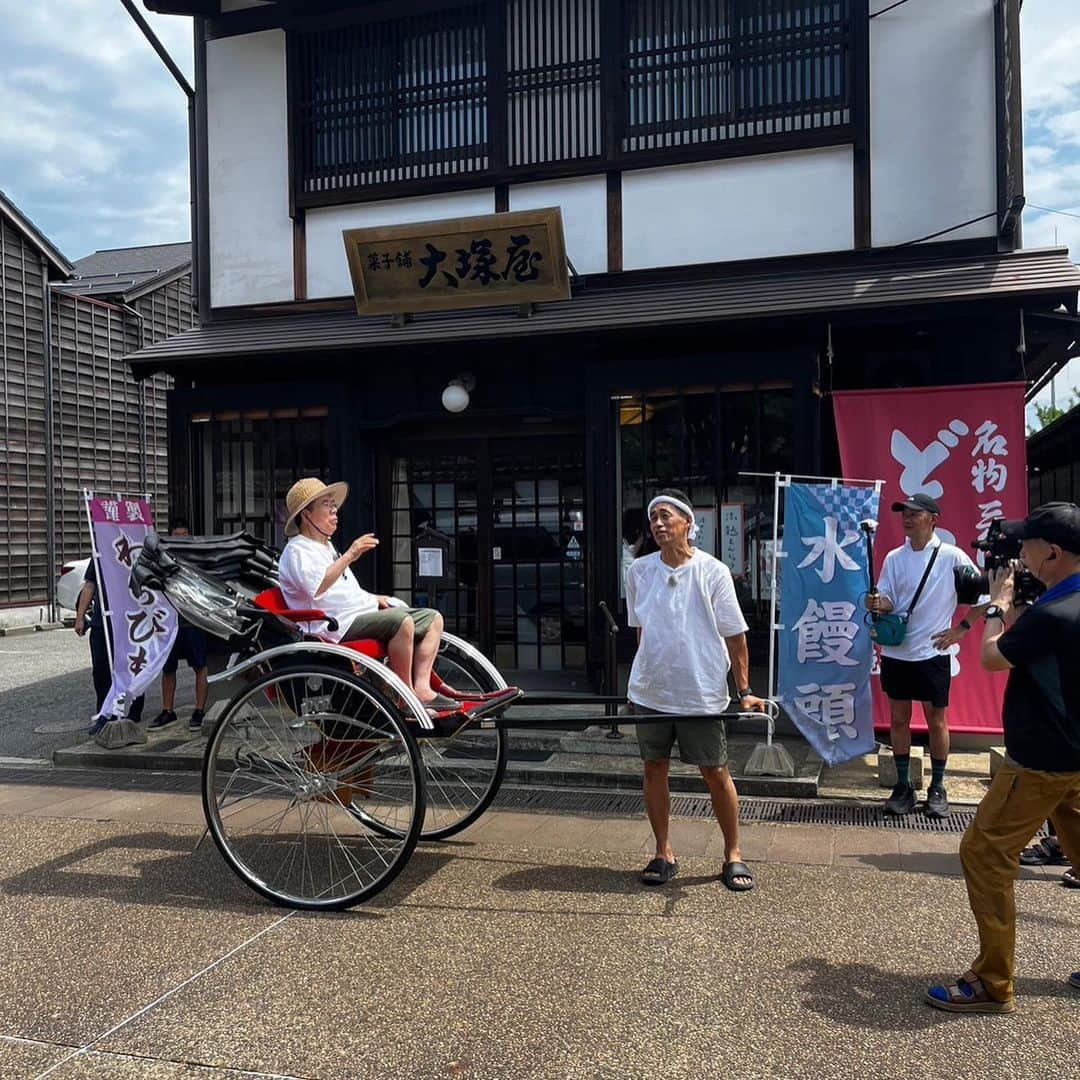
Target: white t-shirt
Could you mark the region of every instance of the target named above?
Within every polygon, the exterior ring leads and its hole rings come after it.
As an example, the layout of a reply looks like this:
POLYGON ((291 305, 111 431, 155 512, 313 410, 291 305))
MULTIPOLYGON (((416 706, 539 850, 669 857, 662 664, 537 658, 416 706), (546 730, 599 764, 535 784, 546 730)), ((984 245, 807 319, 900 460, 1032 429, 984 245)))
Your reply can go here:
POLYGON ((628 697, 635 704, 657 712, 696 714, 722 713, 730 703, 727 679, 731 664, 724 639, 746 632, 747 625, 739 607, 730 570, 721 561, 696 548, 690 561, 675 569, 663 563, 659 551, 637 559, 627 568, 626 597, 629 626, 641 627, 641 638, 630 673, 628 697))
POLYGON ((908 539, 904 545, 889 552, 886 556, 878 582, 878 590, 892 602, 894 613, 907 614, 934 547, 939 549, 939 553, 907 628, 905 639, 899 646, 881 646, 881 654, 891 658, 909 661, 919 661, 943 655, 930 641, 933 635, 950 627, 958 603, 953 570, 958 566, 974 566, 972 560, 958 547, 945 543, 935 533, 923 551, 914 551, 908 539))
POLYGON ((322 595, 315 596, 330 566, 340 556, 329 541, 316 541, 298 534, 287 542, 279 561, 279 584, 287 603, 291 609, 319 609, 338 620, 338 631, 330 632, 324 622, 310 623, 304 628, 309 632, 334 642, 339 642, 357 616, 377 611, 379 606, 377 597, 360 587, 351 569, 347 569, 322 595))

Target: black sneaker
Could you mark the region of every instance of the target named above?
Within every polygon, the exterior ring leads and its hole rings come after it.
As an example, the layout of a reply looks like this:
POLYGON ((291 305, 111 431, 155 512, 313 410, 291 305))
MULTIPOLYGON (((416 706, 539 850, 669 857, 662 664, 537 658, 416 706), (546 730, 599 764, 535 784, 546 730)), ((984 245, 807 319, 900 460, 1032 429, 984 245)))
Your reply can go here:
POLYGON ((150 721, 147 725, 148 730, 158 730, 167 726, 176 721, 178 715, 173 711, 163 709, 159 714, 150 721))
POLYGON ((110 717, 99 717, 91 721, 88 730, 88 735, 92 738, 97 736, 103 729, 107 722, 109 722, 110 717))
POLYGON ((203 710, 195 709, 189 720, 189 730, 192 732, 197 732, 201 733, 205 714, 203 710))
POLYGON ((931 785, 927 791, 925 813, 928 817, 943 819, 949 815, 949 805, 946 791, 943 785, 931 785))
POLYGON ((890 796, 884 806, 884 813, 897 816, 905 815, 915 810, 916 800, 914 790, 910 784, 902 784, 898 783, 893 789, 890 796))

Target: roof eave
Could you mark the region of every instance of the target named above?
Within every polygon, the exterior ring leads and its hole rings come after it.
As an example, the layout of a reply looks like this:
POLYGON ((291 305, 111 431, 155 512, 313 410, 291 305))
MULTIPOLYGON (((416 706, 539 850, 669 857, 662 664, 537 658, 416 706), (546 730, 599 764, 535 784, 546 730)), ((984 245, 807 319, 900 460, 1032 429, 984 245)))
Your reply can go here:
POLYGON ((167 270, 144 282, 140 283, 123 294, 123 298, 126 303, 131 303, 191 273, 193 263, 189 261, 184 264, 167 270))
POLYGON ((16 227, 52 264, 59 271, 66 276, 70 276, 74 271, 74 266, 48 239, 4 194, 0 191, 0 210, 8 216, 16 227))

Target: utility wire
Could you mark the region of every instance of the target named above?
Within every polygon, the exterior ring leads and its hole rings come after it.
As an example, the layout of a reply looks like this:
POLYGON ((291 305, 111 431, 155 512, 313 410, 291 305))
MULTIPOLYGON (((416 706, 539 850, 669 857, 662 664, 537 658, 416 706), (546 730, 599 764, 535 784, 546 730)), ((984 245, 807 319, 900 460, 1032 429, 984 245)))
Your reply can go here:
POLYGON ((896 2, 878 11, 870 13, 869 18, 872 19, 884 14, 908 2, 908 0, 896 0, 896 2))
POLYGON ((1029 203, 1025 204, 1032 209, 1077 219, 1080 219, 1080 213, 1066 211, 1042 206, 1035 204, 1029 203))
POLYGON ((920 243, 946 234, 960 229, 966 226, 991 218, 996 217, 998 212, 995 210, 983 215, 968 220, 955 225, 921 237, 907 241, 895 246, 900 247, 904 247, 920 243))

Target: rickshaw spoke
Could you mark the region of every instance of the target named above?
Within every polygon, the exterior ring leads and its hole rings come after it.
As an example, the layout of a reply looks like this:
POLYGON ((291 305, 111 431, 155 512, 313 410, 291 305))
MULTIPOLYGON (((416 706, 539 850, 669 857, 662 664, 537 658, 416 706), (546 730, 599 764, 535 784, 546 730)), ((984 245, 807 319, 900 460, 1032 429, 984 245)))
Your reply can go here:
POLYGON ((211 736, 203 773, 210 832, 229 864, 251 886, 277 902, 300 907, 343 907, 375 893, 397 874, 411 852, 422 824, 423 800, 419 753, 408 729, 377 690, 348 673, 316 665, 263 675, 236 696, 211 736), (350 806, 353 799, 364 802, 365 812, 357 815, 350 806))

